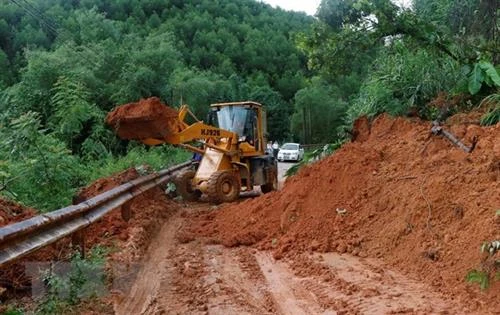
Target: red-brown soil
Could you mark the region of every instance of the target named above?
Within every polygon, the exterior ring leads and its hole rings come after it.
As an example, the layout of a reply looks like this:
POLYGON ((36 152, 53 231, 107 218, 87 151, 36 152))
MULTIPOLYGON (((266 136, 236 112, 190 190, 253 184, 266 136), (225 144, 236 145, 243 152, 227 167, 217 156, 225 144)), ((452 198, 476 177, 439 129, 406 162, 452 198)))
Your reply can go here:
POLYGON ((206 210, 211 206, 190 204, 186 211, 174 216, 166 222, 151 244, 145 257, 145 261, 134 282, 120 290, 116 290, 114 311, 118 315, 127 314, 461 314, 465 308, 456 306, 452 298, 434 292, 430 286, 420 283, 392 270, 375 259, 368 259, 334 253, 314 254, 304 253, 289 259, 276 261, 269 252, 246 247, 230 248, 177 237, 177 232, 190 223, 184 214, 206 210))
POLYGON ((437 291, 468 304, 478 313, 498 311, 498 299, 500 295, 500 282, 493 283, 488 291, 481 293, 476 285, 467 284, 464 279, 468 271, 479 266, 481 262, 479 248, 483 242, 500 238, 500 222, 495 217, 495 211, 500 208, 500 124, 485 128, 474 125, 455 125, 445 127, 458 135, 468 146, 476 135, 479 140, 474 151, 469 154, 452 145, 448 140, 430 134, 430 123, 417 120, 413 121, 382 115, 373 121, 369 129, 363 128, 356 141, 346 144, 333 155, 303 169, 295 176, 288 179, 282 191, 271 193, 255 199, 248 199, 239 203, 223 206, 219 210, 193 216, 187 232, 208 237, 227 246, 252 245, 262 249, 272 250, 275 258, 292 258, 304 252, 330 252, 349 253, 355 256, 380 258, 386 263, 434 287, 437 291))
MULTIPOLYGON (((128 240, 129 234, 128 223, 123 220, 120 209, 115 209, 102 218, 101 221, 96 224, 90 225, 85 231, 85 240, 86 246, 98 243, 105 245, 111 245, 117 239, 124 241, 128 240)), ((139 177, 139 173, 134 168, 130 168, 115 175, 105 178, 98 179, 93 183, 86 187, 81 189, 75 198, 74 203, 78 203, 103 193, 127 182, 139 177)), ((134 200, 134 204, 144 202, 143 195, 134 200)), ((150 197, 150 193, 148 193, 148 197, 150 197)))
POLYGON ((370 123, 369 119, 365 116, 362 116, 354 121, 353 126, 352 135, 353 133, 353 140, 361 142, 368 140, 370 133, 370 123))
POLYGON ((13 223, 27 219, 35 215, 36 211, 33 209, 25 207, 15 202, 8 200, 0 198, 0 227, 13 223))
POLYGON ((172 132, 176 132, 176 126, 178 114, 176 110, 169 107, 162 103, 158 97, 153 97, 146 99, 141 99, 139 102, 122 105, 117 107, 106 116, 106 123, 112 127, 121 139, 138 140, 149 138, 162 138, 172 132))

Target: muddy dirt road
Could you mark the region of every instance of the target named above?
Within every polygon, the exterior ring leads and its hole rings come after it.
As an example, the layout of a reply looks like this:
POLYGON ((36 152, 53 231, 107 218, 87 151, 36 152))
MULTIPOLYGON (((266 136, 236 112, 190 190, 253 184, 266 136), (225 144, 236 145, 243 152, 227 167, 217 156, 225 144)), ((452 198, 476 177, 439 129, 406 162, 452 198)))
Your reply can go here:
POLYGON ((278 186, 280 190, 283 186, 286 179, 286 175, 285 175, 288 169, 295 165, 297 163, 287 162, 278 162, 278 178, 279 184, 278 186))
POLYGON ((280 181, 284 181, 286 177, 285 174, 287 170, 296 164, 297 163, 287 162, 278 162, 278 176, 280 181))
MULTIPOLYGON (((117 314, 396 314, 463 313, 463 308, 444 298, 430 288, 386 267, 379 261, 334 253, 322 254, 304 253, 291 260, 274 260, 270 253, 247 247, 229 248, 207 243, 202 240, 179 240, 176 235, 186 222, 183 213, 178 213, 166 222, 151 244, 136 278, 128 287, 128 291, 116 295, 114 309, 117 314)), ((209 206, 203 204, 189 204, 186 211, 200 211, 209 206)))

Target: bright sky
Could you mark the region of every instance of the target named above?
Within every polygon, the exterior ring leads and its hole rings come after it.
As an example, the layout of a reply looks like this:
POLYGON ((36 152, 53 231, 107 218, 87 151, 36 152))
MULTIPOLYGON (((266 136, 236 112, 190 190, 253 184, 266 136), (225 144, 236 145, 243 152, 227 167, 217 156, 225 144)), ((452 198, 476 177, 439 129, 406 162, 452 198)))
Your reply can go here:
POLYGON ((305 12, 310 15, 314 15, 318 6, 322 0, 263 0, 262 2, 268 3, 274 7, 278 6, 286 10, 301 11, 305 12))
MULTIPOLYGON (((314 15, 321 1, 322 0, 261 0, 261 1, 269 4, 274 7, 278 6, 285 10, 300 11, 305 12, 310 15, 314 15)), ((405 7, 409 7, 412 0, 392 0, 396 3, 405 7)))

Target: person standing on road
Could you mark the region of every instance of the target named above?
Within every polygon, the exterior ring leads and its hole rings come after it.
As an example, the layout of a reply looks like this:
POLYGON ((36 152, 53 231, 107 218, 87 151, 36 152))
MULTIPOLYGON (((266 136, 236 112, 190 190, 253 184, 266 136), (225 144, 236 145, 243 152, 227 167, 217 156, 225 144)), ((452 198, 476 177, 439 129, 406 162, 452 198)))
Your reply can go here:
POLYGON ((274 158, 276 159, 278 155, 279 149, 279 145, 277 141, 274 141, 272 145, 273 153, 274 158))
POLYGON ((271 142, 267 142, 266 149, 266 154, 273 155, 273 151, 272 144, 271 142))

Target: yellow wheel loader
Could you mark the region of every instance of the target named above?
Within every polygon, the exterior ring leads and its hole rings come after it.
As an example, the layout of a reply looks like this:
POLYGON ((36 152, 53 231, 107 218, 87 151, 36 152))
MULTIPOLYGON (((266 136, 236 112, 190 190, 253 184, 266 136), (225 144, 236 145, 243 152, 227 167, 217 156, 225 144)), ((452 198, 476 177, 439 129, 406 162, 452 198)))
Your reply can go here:
MULTIPOLYGON (((176 179, 177 192, 185 199, 191 201, 199 199, 204 193, 212 203, 232 202, 238 199, 241 191, 252 191, 255 186, 259 186, 264 194, 277 189, 278 184, 277 173, 277 162, 273 156, 265 153, 266 145, 266 116, 261 104, 250 101, 242 102, 220 103, 211 105, 207 123, 197 120, 185 104, 179 109, 177 117, 168 117, 161 122, 155 121, 147 122, 153 118, 142 119, 138 117, 123 117, 112 124, 120 137, 121 130, 134 130, 134 128, 150 128, 152 137, 146 137, 142 134, 139 140, 148 145, 171 144, 181 146, 198 154, 201 158, 196 168, 183 171, 176 179), (188 113, 195 119, 195 123, 189 124, 184 121, 188 113), (192 144, 197 141, 201 147, 192 144)), ((121 138, 134 138, 129 135, 121 138)))

